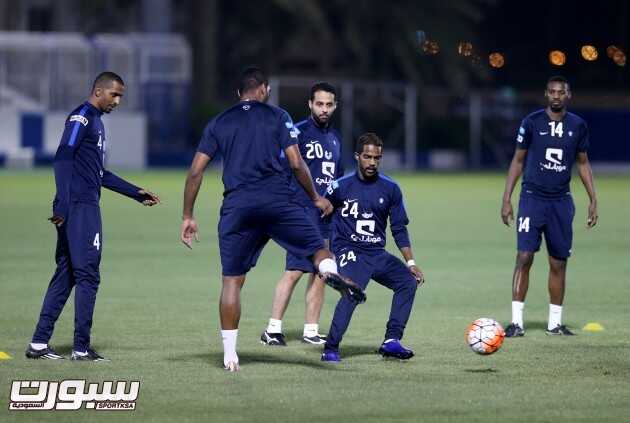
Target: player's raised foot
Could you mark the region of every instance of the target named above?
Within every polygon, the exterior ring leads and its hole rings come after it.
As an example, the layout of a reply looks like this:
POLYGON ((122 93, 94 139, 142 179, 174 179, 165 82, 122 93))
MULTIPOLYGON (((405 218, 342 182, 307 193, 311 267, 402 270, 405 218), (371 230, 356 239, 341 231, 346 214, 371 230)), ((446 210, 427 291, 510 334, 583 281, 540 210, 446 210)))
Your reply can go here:
POLYGON ((321 356, 321 361, 327 362, 338 363, 341 361, 339 352, 337 351, 325 350, 324 351, 321 356))
POLYGON ((575 334, 571 331, 564 325, 558 325, 553 329, 549 330, 549 329, 546 330, 546 334, 551 335, 570 336, 574 336, 575 334))
POLYGON ((304 335, 301 342, 314 345, 320 345, 325 344, 326 340, 326 335, 317 334, 313 336, 308 336, 304 335))
POLYGON ((327 285, 341 293, 341 295, 346 297, 357 304, 365 303, 366 299, 366 294, 362 288, 350 279, 341 277, 340 275, 333 273, 328 273, 324 275, 324 280, 327 285))
POLYGON ((234 361, 230 361, 225 364, 224 365, 224 370, 228 371, 229 372, 236 372, 240 371, 240 368, 238 362, 234 361))
POLYGON ((524 336, 525 332, 523 328, 522 329, 520 325, 513 323, 511 323, 506 327, 505 332, 505 337, 520 337, 524 336))
POLYGON ((388 357, 397 358, 402 360, 406 360, 411 358, 414 356, 414 352, 410 349, 406 348, 400 344, 399 340, 395 339, 389 339, 385 340, 377 352, 384 357, 388 357))
POLYGON ((43 349, 34 349, 30 344, 25 352, 26 358, 33 359, 37 359, 56 360, 65 359, 65 357, 56 353, 51 347, 47 347, 43 349))
POLYGON ((285 336, 281 333, 270 333, 265 330, 262 334, 260 338, 262 344, 265 344, 271 346, 286 346, 285 336))
POLYGON ((89 348, 84 352, 76 351, 72 350, 71 360, 76 361, 90 361, 94 362, 101 361, 112 361, 104 357, 99 354, 94 350, 89 348))

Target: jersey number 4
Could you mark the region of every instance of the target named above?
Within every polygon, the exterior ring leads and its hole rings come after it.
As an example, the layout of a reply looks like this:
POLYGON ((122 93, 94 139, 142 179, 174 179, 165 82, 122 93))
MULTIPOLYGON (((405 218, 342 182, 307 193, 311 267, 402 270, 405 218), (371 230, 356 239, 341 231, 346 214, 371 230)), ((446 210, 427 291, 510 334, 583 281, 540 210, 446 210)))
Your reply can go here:
POLYGON ((93 243, 93 246, 95 246, 98 252, 99 249, 100 251, 100 234, 98 233, 96 233, 93 243))
POLYGON ((518 232, 529 232, 530 226, 530 217, 519 217, 518 220, 518 232))

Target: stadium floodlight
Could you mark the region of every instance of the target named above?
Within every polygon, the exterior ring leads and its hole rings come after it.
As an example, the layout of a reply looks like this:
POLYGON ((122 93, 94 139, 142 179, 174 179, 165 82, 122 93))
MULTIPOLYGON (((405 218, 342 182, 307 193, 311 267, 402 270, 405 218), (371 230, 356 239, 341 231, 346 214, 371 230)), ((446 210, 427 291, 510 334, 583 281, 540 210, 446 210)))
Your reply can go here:
POLYGON ((473 51, 473 47, 471 43, 469 42, 463 42, 463 41, 458 44, 458 54, 467 57, 471 55, 473 51))
POLYGON ((624 52, 620 49, 616 50, 618 51, 615 51, 612 58, 615 63, 619 66, 625 66, 626 64, 626 56, 624 52))
POLYGON ((422 48, 423 48, 424 53, 431 55, 434 55, 439 53, 440 49, 439 45, 437 41, 431 40, 426 40, 423 44, 422 48))
POLYGON ((583 45, 581 48, 581 56, 587 61, 593 61, 597 60, 598 56, 598 51, 595 46, 591 45, 583 45))
POLYGON ((614 53, 620 49, 617 46, 613 45, 609 45, 606 50, 607 54, 607 56, 611 59, 613 59, 614 53))
POLYGON ((552 50, 549 54, 549 59, 550 63, 556 66, 563 66, 566 62, 566 57, 565 53, 559 50, 552 50))
POLYGON ((504 66, 505 62, 505 58, 503 54, 498 52, 494 52, 489 55, 489 62, 490 66, 496 68, 500 68, 504 66))

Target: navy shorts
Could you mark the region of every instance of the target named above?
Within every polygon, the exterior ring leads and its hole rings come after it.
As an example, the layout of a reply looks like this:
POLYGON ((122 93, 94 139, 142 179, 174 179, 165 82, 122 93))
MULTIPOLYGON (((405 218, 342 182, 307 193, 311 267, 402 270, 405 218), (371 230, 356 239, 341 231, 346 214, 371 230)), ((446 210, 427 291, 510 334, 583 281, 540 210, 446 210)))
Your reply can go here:
POLYGON ((224 204, 222 208, 218 228, 220 252, 223 276, 236 276, 245 274, 255 265, 260 254, 269 239, 272 239, 289 252, 299 257, 310 257, 318 250, 324 248, 324 241, 317 227, 310 218, 306 217, 303 208, 293 203, 288 202, 272 202, 238 207, 224 204))
POLYGON ((522 251, 535 252, 539 251, 543 233, 545 238, 547 249, 550 256, 559 259, 566 259, 571 256, 572 240, 573 236, 572 225, 575 214, 575 207, 572 197, 568 195, 564 197, 555 199, 543 199, 525 194, 521 194, 516 224, 517 236, 517 250, 522 251))
MULTIPOLYGON (((309 257, 299 256, 287 251, 285 265, 285 271, 294 270, 301 271, 305 273, 315 273, 316 271, 312 261, 309 257)), ((316 207, 303 207, 304 215, 311 219, 311 220, 318 228, 323 239, 329 239, 330 235, 330 223, 321 218, 321 212, 316 207)))
POLYGON ((371 278, 378 283, 390 289, 394 289, 400 285, 410 285, 415 289, 417 282, 406 265, 398 258, 383 249, 379 249, 375 251, 365 251, 348 247, 344 247, 335 251, 336 260, 338 265, 339 273, 343 276, 351 279, 365 290, 371 278))

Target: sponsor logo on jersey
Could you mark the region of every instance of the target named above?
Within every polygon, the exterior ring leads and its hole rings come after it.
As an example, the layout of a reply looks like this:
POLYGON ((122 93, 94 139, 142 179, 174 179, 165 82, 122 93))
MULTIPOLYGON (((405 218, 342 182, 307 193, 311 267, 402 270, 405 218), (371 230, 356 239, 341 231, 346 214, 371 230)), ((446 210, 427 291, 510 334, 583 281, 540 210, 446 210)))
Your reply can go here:
POLYGON ((88 122, 88 119, 85 117, 81 115, 71 115, 69 119, 69 122, 73 122, 75 121, 80 122, 83 126, 87 126, 88 122))

